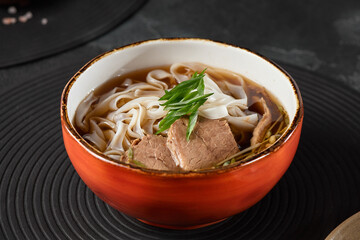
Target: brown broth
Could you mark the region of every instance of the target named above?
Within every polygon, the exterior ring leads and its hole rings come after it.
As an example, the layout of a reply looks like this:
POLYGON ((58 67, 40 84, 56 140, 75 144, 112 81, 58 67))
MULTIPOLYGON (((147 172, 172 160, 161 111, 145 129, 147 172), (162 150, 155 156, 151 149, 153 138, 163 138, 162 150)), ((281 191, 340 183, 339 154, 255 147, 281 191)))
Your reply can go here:
MULTIPOLYGON (((263 114, 261 104, 257 101, 263 97, 272 115, 272 123, 269 125, 272 126, 271 135, 278 133, 279 136, 286 128, 288 121, 287 113, 285 112, 276 98, 265 90, 265 88, 245 77, 240 75, 244 79, 245 85, 244 89, 248 97, 248 109, 247 111, 255 112, 261 115, 263 114)), ((100 96, 108 92, 117 86, 121 91, 127 87, 121 86, 127 78, 132 79, 133 82, 142 82, 146 81, 146 76, 151 70, 160 69, 170 72, 170 66, 158 66, 156 67, 146 68, 124 74, 120 76, 117 76, 109 80, 94 90, 94 96, 100 96)), ((223 89, 224 85, 223 81, 227 81, 233 84, 241 85, 232 72, 214 68, 211 67, 212 70, 216 70, 214 74, 208 73, 215 82, 223 89)), ((244 149, 250 146, 250 140, 252 136, 252 132, 247 132, 232 128, 232 131, 240 149, 244 149)), ((258 152, 269 146, 268 137, 264 137, 264 143, 255 151, 258 152)), ((174 86, 174 80, 169 79, 165 80, 170 89, 174 86)), ((76 126, 76 128, 82 136, 85 134, 80 128, 76 126)))

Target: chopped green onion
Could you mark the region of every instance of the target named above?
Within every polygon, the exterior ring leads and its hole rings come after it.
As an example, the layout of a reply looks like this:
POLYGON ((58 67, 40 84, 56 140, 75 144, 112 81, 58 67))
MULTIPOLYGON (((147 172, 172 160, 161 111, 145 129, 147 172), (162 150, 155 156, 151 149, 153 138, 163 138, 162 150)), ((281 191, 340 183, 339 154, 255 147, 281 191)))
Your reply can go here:
POLYGON ((168 111, 167 115, 160 121, 159 126, 159 130, 155 133, 158 134, 166 130, 178 119, 183 116, 189 116, 189 122, 186 134, 187 141, 189 141, 192 132, 196 124, 198 116, 198 108, 206 102, 207 98, 213 94, 213 93, 204 94, 205 86, 204 84, 205 68, 199 75, 196 71, 193 75, 191 79, 182 82, 177 85, 169 91, 165 90, 165 94, 158 100, 168 100, 160 105, 165 107, 163 108, 168 111))

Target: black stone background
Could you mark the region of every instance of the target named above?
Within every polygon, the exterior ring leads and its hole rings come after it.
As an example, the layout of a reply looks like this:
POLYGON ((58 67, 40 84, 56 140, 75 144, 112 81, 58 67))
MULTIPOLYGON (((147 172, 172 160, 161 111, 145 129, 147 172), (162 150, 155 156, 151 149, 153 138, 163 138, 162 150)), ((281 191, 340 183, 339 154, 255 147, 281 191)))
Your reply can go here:
MULTIPOLYGON (((232 239, 323 239, 334 228, 348 217, 360 210, 359 175, 359 140, 360 43, 360 1, 353 0, 341 1, 327 0, 309 1, 261 0, 217 1, 150 0, 133 16, 106 34, 85 44, 49 57, 10 67, 0 69, 1 120, 10 125, 16 118, 6 115, 29 102, 32 107, 18 121, 26 119, 14 136, 8 126, 2 123, 0 130, 0 239, 47 239, 52 238, 73 239, 232 239), (62 145, 58 112, 61 89, 75 72, 90 59, 105 51, 133 42, 163 37, 195 37, 212 39, 248 48, 268 57, 281 65, 297 78, 304 98, 305 108, 304 129, 298 152, 289 171, 269 195, 251 209, 214 226, 197 230, 181 231, 165 230, 147 226, 110 208, 91 193, 73 170, 62 145), (53 181, 50 188, 56 192, 44 197, 36 186, 39 181, 26 179, 32 166, 40 172, 48 166, 54 177, 43 177, 53 181), (45 135, 35 139, 25 135, 31 141, 35 142, 47 137, 40 153, 31 147, 22 154, 23 150, 16 140, 22 140, 21 131, 28 133, 35 131, 46 131, 45 135), (61 212, 66 220, 47 220, 47 227, 37 226, 35 220, 31 224, 26 222, 34 219, 41 222, 46 212, 54 208, 51 213, 56 217, 61 212), (101 213, 106 212, 105 217, 84 207, 79 202, 86 201, 88 206, 96 205, 101 213), (58 186, 56 174, 60 174, 66 182, 58 186), (28 200, 33 204, 33 211, 26 211, 28 200), (23 186, 26 192, 21 193, 22 181, 31 182, 23 186), (69 217, 79 210, 82 217, 69 217), (11 105, 16 99, 20 99, 18 104, 11 105), (276 216, 282 217, 277 225, 276 216), (63 203, 61 197, 65 197, 68 202, 63 203), (53 163, 48 161, 53 158, 58 159, 53 163), (17 173, 25 174, 24 180, 17 173), (39 116, 51 116, 40 120, 39 116), (11 208, 15 203, 21 207, 11 208), (260 213, 264 209, 268 209, 267 213, 260 213), (105 231, 110 225, 112 230, 105 231), (66 183, 70 187, 67 193, 66 183), (106 219, 105 223, 97 220, 106 219), (52 93, 48 88, 53 87, 52 93), (34 165, 29 166, 26 161, 34 165)), ((46 182, 41 183, 45 191, 50 189, 46 182)))

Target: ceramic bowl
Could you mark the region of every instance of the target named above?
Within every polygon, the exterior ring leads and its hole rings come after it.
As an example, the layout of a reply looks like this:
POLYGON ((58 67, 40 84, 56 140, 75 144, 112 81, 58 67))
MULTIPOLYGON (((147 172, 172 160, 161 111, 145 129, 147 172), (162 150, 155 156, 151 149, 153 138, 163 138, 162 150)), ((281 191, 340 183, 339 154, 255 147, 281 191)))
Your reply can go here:
POLYGON ((119 211, 152 225, 176 229, 196 228, 220 221, 245 210, 252 206, 264 197, 276 184, 288 168, 296 152, 301 132, 303 116, 303 104, 299 90, 293 78, 274 63, 261 56, 246 49, 222 43, 201 39, 159 39, 136 43, 107 52, 93 59, 77 72, 70 80, 64 89, 61 99, 61 120, 64 142, 69 157, 78 174, 88 187, 101 199, 119 211), (245 163, 220 169, 177 173, 145 169, 122 163, 117 163, 99 152, 84 140, 74 128, 73 121, 75 111, 80 102, 90 91, 117 74, 154 66, 169 65, 176 62, 199 62, 239 73, 263 86, 279 100, 289 115, 290 125, 286 131, 274 145, 267 150, 256 155, 245 163))

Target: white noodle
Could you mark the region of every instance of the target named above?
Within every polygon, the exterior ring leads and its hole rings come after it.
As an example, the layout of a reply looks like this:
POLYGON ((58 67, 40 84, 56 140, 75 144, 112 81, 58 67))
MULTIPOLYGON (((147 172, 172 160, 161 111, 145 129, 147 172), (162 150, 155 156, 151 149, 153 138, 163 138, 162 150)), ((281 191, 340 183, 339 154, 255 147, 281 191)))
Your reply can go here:
MULTIPOLYGON (((146 134, 154 134, 159 128, 159 121, 166 116, 167 112, 160 104, 159 99, 164 93, 168 86, 163 80, 180 82, 189 79, 194 71, 201 72, 206 66, 196 63, 177 63, 170 66, 170 73, 160 69, 156 69, 149 72, 146 77, 146 82, 134 83, 132 79, 126 79, 121 86, 123 90, 117 87, 99 97, 95 97, 92 91, 83 101, 79 106, 75 118, 75 122, 84 132, 88 132, 83 137, 91 142, 100 150, 110 157, 118 160, 124 152, 130 147, 132 140, 143 137, 146 134)), ((233 84, 225 81, 221 86, 225 89, 220 88, 211 77, 219 73, 212 69, 208 68, 204 77, 205 93, 213 93, 203 105, 199 109, 199 115, 206 118, 213 119, 227 119, 231 126, 245 130, 253 130, 258 122, 258 115, 245 113, 247 109, 247 98, 244 88, 244 82, 240 75, 232 75, 239 80, 240 85, 233 84)), ((168 131, 165 131, 161 134, 166 135, 168 131)))

